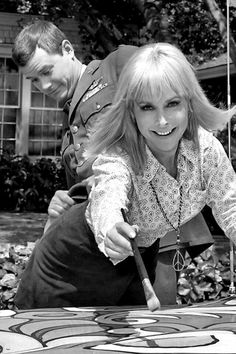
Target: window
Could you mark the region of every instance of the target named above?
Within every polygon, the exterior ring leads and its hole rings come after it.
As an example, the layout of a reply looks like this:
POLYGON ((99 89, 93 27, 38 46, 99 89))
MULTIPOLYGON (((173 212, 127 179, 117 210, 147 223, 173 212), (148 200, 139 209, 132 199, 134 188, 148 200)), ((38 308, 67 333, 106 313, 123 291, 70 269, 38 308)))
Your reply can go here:
POLYGON ((20 80, 20 76, 18 72, 18 69, 14 63, 11 58, 0 56, 0 153, 5 150, 6 150, 14 154, 16 145, 16 123, 17 111, 19 108, 20 95, 19 94, 20 80))
POLYGON ((17 67, 11 58, 10 49, 5 54, 0 53, 0 154, 6 151, 12 154, 23 155, 24 154, 35 157, 53 157, 60 156, 61 143, 63 127, 66 118, 64 113, 55 100, 51 99, 40 92, 31 84, 31 81, 20 75, 17 67))
POLYGON ((63 121, 65 119, 65 115, 63 111, 58 106, 56 101, 48 97, 42 93, 32 85, 31 90, 31 102, 29 118, 29 155, 46 156, 58 156, 60 153, 62 135, 63 121))

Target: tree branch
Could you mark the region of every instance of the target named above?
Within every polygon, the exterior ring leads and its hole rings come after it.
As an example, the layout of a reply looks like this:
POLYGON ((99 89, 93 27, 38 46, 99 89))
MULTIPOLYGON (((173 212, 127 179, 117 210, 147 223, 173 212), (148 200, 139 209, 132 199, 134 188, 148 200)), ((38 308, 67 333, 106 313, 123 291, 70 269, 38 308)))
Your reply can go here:
MULTIPOLYGON (((218 5, 215 0, 205 0, 206 3, 209 9, 211 14, 216 21, 218 25, 221 36, 226 47, 227 45, 227 30, 226 19, 225 17, 222 13, 218 5)), ((230 31, 229 32, 230 52, 230 56, 233 62, 235 67, 236 67, 236 45, 230 31)))

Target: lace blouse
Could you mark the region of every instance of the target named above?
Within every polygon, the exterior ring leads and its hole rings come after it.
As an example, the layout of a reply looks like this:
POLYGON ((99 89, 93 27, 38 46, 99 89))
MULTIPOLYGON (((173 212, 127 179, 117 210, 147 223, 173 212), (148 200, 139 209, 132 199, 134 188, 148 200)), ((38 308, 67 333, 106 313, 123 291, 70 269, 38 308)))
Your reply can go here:
POLYGON ((183 202, 181 216, 181 224, 185 223, 198 214, 206 204, 210 206, 217 222, 228 237, 236 244, 236 174, 219 140, 210 133, 200 127, 199 132, 200 151, 195 149, 192 141, 183 138, 180 142, 177 164, 178 174, 176 179, 169 175, 164 166, 160 164, 147 147, 147 161, 143 174, 137 175, 133 172, 128 155, 124 153, 120 154, 100 154, 93 165, 93 169, 95 177, 95 184, 90 195, 89 202, 86 212, 86 219, 95 236, 99 248, 105 255, 104 242, 107 231, 113 227, 115 223, 123 221, 120 208, 127 210, 127 214, 130 224, 137 224, 140 229, 137 239, 138 247, 149 247, 158 238, 164 237, 166 233, 174 229, 167 222, 158 206, 154 192, 150 185, 151 180, 162 207, 172 224, 177 228, 180 193, 180 186, 182 186, 182 198, 183 202))

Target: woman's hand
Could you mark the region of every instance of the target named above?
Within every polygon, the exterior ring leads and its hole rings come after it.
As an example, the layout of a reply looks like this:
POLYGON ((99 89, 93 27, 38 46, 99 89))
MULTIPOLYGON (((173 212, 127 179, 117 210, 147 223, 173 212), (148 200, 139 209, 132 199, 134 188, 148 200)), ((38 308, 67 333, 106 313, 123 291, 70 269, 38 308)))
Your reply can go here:
POLYGON ((106 252, 111 261, 120 261, 131 255, 133 255, 132 247, 131 246, 130 239, 135 238, 139 229, 138 230, 138 226, 134 225, 132 226, 127 223, 123 222, 118 222, 120 223, 116 223, 112 229, 108 231, 104 243, 106 252))

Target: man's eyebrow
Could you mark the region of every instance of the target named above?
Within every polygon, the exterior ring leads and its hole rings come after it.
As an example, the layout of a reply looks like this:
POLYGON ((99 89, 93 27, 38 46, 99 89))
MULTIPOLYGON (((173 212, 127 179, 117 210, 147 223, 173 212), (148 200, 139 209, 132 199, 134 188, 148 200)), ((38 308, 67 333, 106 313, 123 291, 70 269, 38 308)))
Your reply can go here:
MULTIPOLYGON (((47 64, 49 65, 45 65, 41 68, 40 69, 38 72, 38 75, 42 75, 41 74, 45 71, 45 69, 47 70, 52 68, 54 66, 51 64, 47 64)), ((30 76, 26 76, 26 79, 32 79, 37 76, 37 75, 32 76, 28 75, 30 76)))
POLYGON ((51 64, 46 65, 48 64, 46 64, 42 67, 41 67, 38 73, 41 74, 43 73, 46 68, 47 70, 52 68, 54 66, 51 64))

